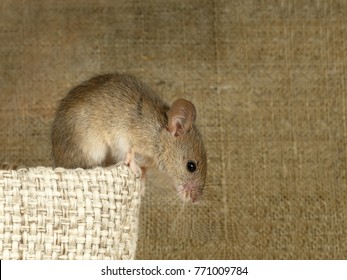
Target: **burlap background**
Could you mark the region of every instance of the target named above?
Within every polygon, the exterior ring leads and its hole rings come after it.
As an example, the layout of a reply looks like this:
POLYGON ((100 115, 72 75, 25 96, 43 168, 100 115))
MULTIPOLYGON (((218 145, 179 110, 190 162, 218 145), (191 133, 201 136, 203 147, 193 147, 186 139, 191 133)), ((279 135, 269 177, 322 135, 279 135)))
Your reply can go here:
POLYGON ((347 258, 347 113, 347 1, 339 1, 222 1, 160 0, 38 1, 0 0, 0 162, 8 162, 26 166, 51 165, 50 152, 50 125, 57 102, 74 85, 96 74, 115 70, 131 72, 144 80, 169 102, 180 96, 193 100, 198 110, 198 123, 204 137, 209 156, 209 173, 205 201, 202 205, 182 207, 180 201, 170 200, 175 194, 167 179, 154 171, 150 173, 142 208, 137 258, 142 259, 342 259, 347 258))

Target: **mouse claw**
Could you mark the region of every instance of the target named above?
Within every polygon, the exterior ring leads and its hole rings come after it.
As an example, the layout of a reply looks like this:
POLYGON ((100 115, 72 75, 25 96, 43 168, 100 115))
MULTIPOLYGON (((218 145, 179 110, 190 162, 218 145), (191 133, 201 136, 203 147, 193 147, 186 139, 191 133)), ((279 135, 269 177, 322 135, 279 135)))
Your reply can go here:
POLYGON ((141 167, 142 174, 141 179, 141 186, 140 193, 141 197, 143 197, 145 193, 145 180, 146 170, 147 170, 145 167, 141 167))
POLYGON ((145 193, 145 183, 143 179, 144 178, 141 178, 141 182, 140 193, 141 197, 144 197, 145 193))

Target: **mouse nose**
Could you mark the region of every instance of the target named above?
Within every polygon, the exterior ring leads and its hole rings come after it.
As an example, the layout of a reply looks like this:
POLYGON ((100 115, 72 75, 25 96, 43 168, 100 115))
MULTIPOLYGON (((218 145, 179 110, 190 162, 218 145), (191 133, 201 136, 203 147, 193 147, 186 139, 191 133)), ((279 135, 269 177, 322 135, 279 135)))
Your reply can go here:
POLYGON ((200 197, 202 193, 200 188, 194 183, 188 183, 183 186, 183 192, 184 198, 194 204, 198 202, 200 197))

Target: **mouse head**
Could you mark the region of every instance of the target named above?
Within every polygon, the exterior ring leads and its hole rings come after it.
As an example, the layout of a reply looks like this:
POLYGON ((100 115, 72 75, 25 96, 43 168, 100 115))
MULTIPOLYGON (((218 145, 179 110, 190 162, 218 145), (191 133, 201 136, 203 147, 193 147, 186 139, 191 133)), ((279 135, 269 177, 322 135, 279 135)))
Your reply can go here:
POLYGON ((180 197, 185 201, 196 202, 201 198, 206 178, 207 168, 207 158, 202 139, 194 124, 196 119, 196 111, 194 105, 190 102, 184 99, 177 99, 172 105, 167 114, 167 127, 162 132, 161 138, 163 144, 162 148, 161 159, 159 159, 159 168, 167 172, 173 179, 180 197))

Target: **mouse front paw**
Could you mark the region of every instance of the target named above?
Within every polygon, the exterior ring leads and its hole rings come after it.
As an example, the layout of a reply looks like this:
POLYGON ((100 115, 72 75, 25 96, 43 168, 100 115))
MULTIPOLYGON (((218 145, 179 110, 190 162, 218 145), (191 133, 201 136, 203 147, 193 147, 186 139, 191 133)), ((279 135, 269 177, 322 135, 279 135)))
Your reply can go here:
POLYGON ((136 176, 137 177, 141 178, 142 176, 141 168, 138 166, 136 162, 132 161, 129 165, 130 169, 136 176))
POLYGON ((142 177, 142 172, 141 168, 135 161, 134 153, 133 152, 129 152, 126 157, 125 161, 124 162, 136 176, 137 177, 142 177))

